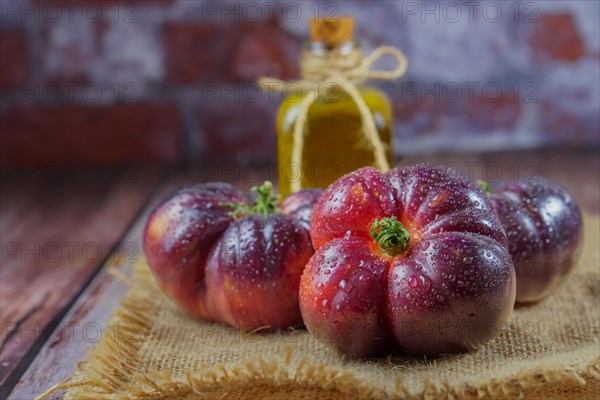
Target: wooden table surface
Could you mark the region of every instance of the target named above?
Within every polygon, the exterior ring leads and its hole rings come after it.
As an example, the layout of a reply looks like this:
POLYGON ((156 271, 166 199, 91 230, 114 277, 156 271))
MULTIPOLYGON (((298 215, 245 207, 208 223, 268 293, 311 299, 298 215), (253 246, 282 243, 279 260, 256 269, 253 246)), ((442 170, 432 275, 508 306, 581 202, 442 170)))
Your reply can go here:
MULTIPOLYGON (((86 349, 92 347, 106 327, 111 314, 128 287, 112 271, 111 266, 117 266, 126 276, 142 254, 141 235, 148 213, 160 198, 175 187, 191 182, 212 181, 228 181, 243 189, 253 186, 258 180, 273 179, 274 169, 272 164, 257 165, 250 163, 241 165, 207 164, 181 170, 168 170, 164 168, 126 166, 97 169, 68 167, 50 169, 9 167, 2 169, 2 189, 0 193, 0 237, 2 248, 0 271, 0 317, 2 324, 2 346, 0 350, 0 399, 31 399, 74 372, 77 363, 85 357, 86 349)), ((600 158, 598 148, 585 150, 554 150, 433 156, 405 159, 402 163, 426 161, 442 163, 476 179, 525 179, 542 175, 561 183, 572 193, 586 212, 600 213, 600 158)), ((52 398, 62 398, 60 393, 52 398)))

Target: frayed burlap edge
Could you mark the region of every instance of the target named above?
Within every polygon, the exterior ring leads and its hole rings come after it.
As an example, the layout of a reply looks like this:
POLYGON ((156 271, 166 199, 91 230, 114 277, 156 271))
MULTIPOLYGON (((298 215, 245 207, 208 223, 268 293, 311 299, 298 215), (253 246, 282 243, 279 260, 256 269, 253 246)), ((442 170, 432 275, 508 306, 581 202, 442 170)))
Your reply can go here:
POLYGON ((221 398, 261 387, 291 393, 299 390, 330 399, 344 398, 373 399, 385 398, 412 399, 446 398, 451 399, 526 398, 528 393, 538 393, 541 386, 559 384, 562 390, 570 387, 577 391, 586 386, 585 394, 600 393, 600 356, 584 367, 546 367, 533 371, 529 369, 516 372, 507 378, 486 380, 480 384, 436 384, 425 381, 419 393, 411 393, 403 383, 401 375, 396 376, 392 391, 372 387, 351 372, 302 357, 296 365, 292 367, 293 345, 288 345, 282 356, 266 359, 260 355, 235 366, 216 365, 211 367, 202 364, 198 372, 186 370, 183 376, 174 377, 167 371, 151 371, 145 374, 139 372, 136 354, 147 335, 161 299, 152 288, 155 284, 152 276, 146 267, 138 267, 135 271, 134 283, 111 318, 107 331, 94 348, 90 351, 86 360, 78 365, 77 371, 73 376, 49 389, 37 398, 43 399, 58 391, 67 391, 65 399, 99 400, 170 399, 221 398))
MULTIPOLYGON (((529 392, 536 392, 543 385, 558 383, 564 388, 593 384, 585 393, 599 393, 600 367, 597 359, 582 370, 568 369, 555 370, 548 368, 534 372, 529 371, 518 373, 509 379, 501 380, 495 379, 478 386, 466 384, 452 387, 448 384, 436 385, 425 382, 421 393, 411 393, 402 385, 402 379, 399 375, 395 381, 395 392, 391 393, 368 386, 350 372, 327 366, 320 363, 313 363, 303 358, 295 369, 289 370, 292 351, 290 347, 282 359, 265 360, 261 357, 247 362, 241 366, 230 368, 220 365, 208 369, 202 368, 194 374, 188 371, 180 378, 173 378, 168 371, 153 371, 147 374, 134 374, 129 382, 115 386, 103 377, 83 381, 65 382, 40 397, 41 398, 55 391, 65 389, 71 390, 65 398, 88 399, 181 399, 216 398, 217 392, 223 399, 225 394, 245 393, 249 387, 280 388, 288 393, 301 389, 313 389, 313 393, 337 393, 360 399, 422 399, 445 398, 449 399, 526 398, 529 392)), ((336 397, 331 396, 327 398, 349 398, 345 396, 336 397)))

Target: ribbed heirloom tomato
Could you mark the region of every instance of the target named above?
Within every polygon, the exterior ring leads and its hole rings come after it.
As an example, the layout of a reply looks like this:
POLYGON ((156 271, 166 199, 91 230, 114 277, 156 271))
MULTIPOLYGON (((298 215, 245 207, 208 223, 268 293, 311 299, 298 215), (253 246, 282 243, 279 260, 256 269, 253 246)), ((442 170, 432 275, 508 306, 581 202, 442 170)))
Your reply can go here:
POLYGON ((581 249, 582 239, 582 218, 578 205, 570 194, 563 188, 554 182, 541 178, 537 178, 530 182, 521 181, 504 183, 493 188, 490 198, 505 229, 507 235, 510 253, 515 267, 517 283, 516 301, 522 303, 535 302, 546 296, 562 283, 575 266, 581 249))
POLYGON ((313 251, 307 225, 312 205, 320 193, 313 190, 299 192, 290 197, 278 208, 269 182, 256 189, 254 196, 247 196, 230 185, 222 183, 201 184, 187 187, 170 194, 152 212, 144 232, 144 248, 149 263, 163 291, 192 315, 207 320, 218 321, 247 330, 262 328, 284 328, 302 324, 298 301, 298 291, 300 276, 313 251))
POLYGON ((393 169, 384 174, 371 167, 362 168, 339 179, 326 190, 314 207, 311 222, 311 239, 316 250, 303 273, 300 286, 300 306, 305 325, 320 339, 352 357, 369 357, 398 352, 416 355, 435 355, 473 350, 490 340, 504 326, 512 311, 515 298, 515 273, 507 248, 506 236, 487 196, 479 186, 463 177, 438 167, 427 165, 419 165, 414 167, 393 169))

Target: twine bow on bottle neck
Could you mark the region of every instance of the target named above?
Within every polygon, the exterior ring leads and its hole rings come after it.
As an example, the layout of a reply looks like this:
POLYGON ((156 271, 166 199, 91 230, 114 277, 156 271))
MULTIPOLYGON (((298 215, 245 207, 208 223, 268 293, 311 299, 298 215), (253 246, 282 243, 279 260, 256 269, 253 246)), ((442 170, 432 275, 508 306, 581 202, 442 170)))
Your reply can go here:
MULTIPOLYGON (((310 51, 303 51, 300 64, 302 80, 293 82, 295 86, 300 88, 302 96, 298 108, 298 114, 294 123, 291 163, 298 166, 301 175, 306 119, 311 105, 318 100, 320 96, 340 89, 347 93, 357 106, 363 126, 362 132, 373 151, 376 165, 383 172, 389 170, 390 166, 385 155, 385 147, 379 136, 372 113, 359 91, 357 85, 368 79, 393 80, 402 76, 406 71, 408 63, 404 54, 398 49, 388 46, 381 46, 365 57, 358 47, 345 54, 338 50, 334 50, 318 55, 310 51), (371 68, 375 62, 386 55, 392 55, 397 61, 396 69, 388 70, 375 70, 371 68)), ((274 78, 261 77, 258 82, 262 88, 281 92, 285 90, 290 83, 274 78)), ((291 191, 295 192, 301 188, 301 176, 291 182, 291 191)))

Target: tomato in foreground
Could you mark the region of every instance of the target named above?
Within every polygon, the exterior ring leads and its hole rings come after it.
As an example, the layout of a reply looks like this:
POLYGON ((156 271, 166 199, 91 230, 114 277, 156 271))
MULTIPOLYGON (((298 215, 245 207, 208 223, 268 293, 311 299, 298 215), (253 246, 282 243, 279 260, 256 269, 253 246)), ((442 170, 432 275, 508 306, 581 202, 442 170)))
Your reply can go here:
POLYGON ((487 195, 477 184, 442 168, 428 165, 420 165, 410 168, 396 168, 384 174, 371 167, 362 168, 339 179, 324 192, 314 207, 311 219, 311 238, 316 251, 303 273, 300 286, 300 306, 305 325, 319 339, 331 345, 350 357, 374 357, 398 352, 415 355, 439 355, 473 350, 490 340, 502 329, 511 314, 515 299, 515 272, 507 247, 506 236, 487 195))

